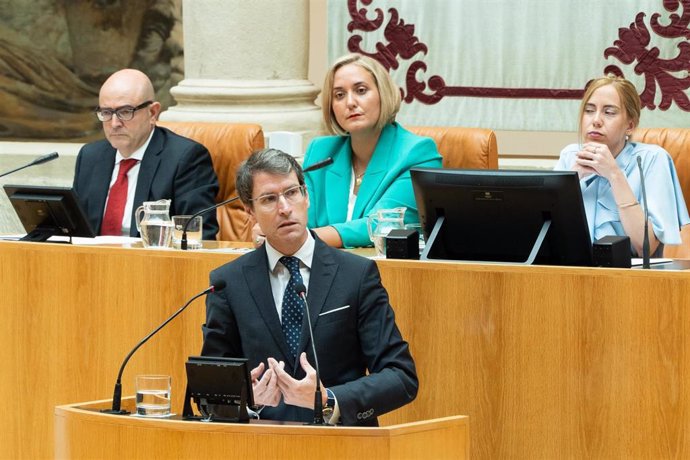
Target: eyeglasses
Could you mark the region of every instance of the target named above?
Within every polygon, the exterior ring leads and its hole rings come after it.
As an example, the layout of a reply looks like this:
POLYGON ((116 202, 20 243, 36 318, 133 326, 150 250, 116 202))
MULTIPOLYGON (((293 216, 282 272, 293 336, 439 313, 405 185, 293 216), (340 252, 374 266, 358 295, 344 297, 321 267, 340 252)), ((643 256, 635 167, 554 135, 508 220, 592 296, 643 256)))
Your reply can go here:
POLYGON ((154 102, 149 100, 135 107, 129 106, 124 106, 114 109, 97 107, 95 111, 97 118, 102 122, 110 121, 115 114, 120 121, 129 121, 133 119, 135 112, 152 104, 154 102))
POLYGON ((265 194, 250 200, 255 203, 263 209, 268 211, 276 209, 279 202, 280 196, 283 196, 288 203, 293 204, 297 204, 302 202, 305 196, 305 185, 297 185, 286 189, 281 193, 275 193, 265 194))

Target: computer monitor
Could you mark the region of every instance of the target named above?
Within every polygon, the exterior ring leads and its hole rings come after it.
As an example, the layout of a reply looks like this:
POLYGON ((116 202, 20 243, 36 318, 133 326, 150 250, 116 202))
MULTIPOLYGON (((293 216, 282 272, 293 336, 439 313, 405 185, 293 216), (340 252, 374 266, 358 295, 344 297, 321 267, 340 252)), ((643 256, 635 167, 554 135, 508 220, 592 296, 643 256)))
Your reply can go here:
POLYGON ((250 373, 248 368, 247 359, 241 358, 213 357, 207 356, 190 356, 186 364, 187 380, 187 386, 183 411, 183 418, 190 420, 197 420, 227 422, 248 422, 249 418, 248 411, 254 404, 250 373), (198 413, 193 410, 192 401, 197 406, 198 413))
POLYGON ((96 237, 81 207, 76 194, 70 187, 48 186, 14 185, 5 185, 4 189, 27 233, 21 240, 30 241, 45 241, 52 236, 58 235, 63 236, 96 237))
POLYGON ((491 170, 437 169, 412 168, 411 173, 412 182, 426 244, 421 260, 453 260, 510 263, 584 266, 592 266, 592 247, 577 172, 491 170))

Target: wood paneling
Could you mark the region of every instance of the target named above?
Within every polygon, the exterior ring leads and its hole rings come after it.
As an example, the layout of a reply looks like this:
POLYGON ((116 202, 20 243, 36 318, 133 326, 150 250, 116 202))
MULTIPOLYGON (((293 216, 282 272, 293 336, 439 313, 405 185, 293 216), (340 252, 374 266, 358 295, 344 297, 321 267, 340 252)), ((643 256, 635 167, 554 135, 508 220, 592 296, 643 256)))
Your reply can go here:
POLYGON ((470 415, 473 458, 681 458, 690 456, 689 418, 690 344, 690 273, 655 271, 572 268, 426 264, 388 261, 381 263, 382 276, 392 298, 403 335, 410 341, 420 377, 420 397, 412 404, 386 417, 384 423, 457 413, 470 415))
MULTIPOLYGON (((461 414, 469 415, 472 458, 690 458, 690 305, 690 272, 429 263, 382 260, 378 262, 404 337, 410 342, 420 379, 418 400, 381 420, 388 425, 461 414)), ((0 432, 1 457, 32 458, 51 456, 53 405, 100 399, 110 396, 119 365, 133 345, 188 298, 207 287, 209 270, 235 257, 229 254, 54 245, 0 242, 0 363, 0 396, 9 403, 5 426, 0 432)), ((173 376, 174 408, 180 409, 186 356, 199 352, 204 308, 200 299, 135 355, 123 377, 124 395, 131 395, 136 373, 166 373, 173 376)))

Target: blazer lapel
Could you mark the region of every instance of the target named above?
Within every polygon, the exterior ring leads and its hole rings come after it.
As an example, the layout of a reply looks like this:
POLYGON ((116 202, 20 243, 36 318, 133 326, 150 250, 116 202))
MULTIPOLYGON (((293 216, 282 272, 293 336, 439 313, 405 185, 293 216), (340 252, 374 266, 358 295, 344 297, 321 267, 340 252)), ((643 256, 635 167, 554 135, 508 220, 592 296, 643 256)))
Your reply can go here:
POLYGON ((154 133, 142 159, 139 171, 133 204, 130 232, 130 236, 138 236, 138 232, 135 224, 136 220, 136 208, 148 199, 153 181, 161 160, 161 156, 164 146, 164 138, 160 128, 155 127, 154 133))
POLYGON ((385 174, 388 168, 388 162, 393 159, 394 154, 391 150, 395 144, 396 130, 394 125, 388 125, 383 129, 359 189, 353 212, 353 219, 365 217, 364 212, 370 208, 370 202, 373 200, 385 174))
POLYGON ((334 165, 326 170, 326 188, 333 193, 326 193, 326 211, 328 218, 328 222, 344 222, 346 218, 352 166, 350 151, 350 140, 348 136, 334 155, 334 165))
MULTIPOLYGON (((293 369, 294 364, 291 358, 292 354, 285 338, 278 315, 276 306, 273 298, 268 269, 268 260, 265 247, 263 246, 255 250, 251 263, 246 264, 243 268, 243 273, 256 307, 260 315, 283 356, 283 361, 293 369)), ((280 360, 280 356, 275 358, 280 360)))
MULTIPOLYGON (((310 276, 307 298, 312 326, 312 330, 316 329, 319 316, 324 307, 327 296, 330 291, 338 269, 338 265, 333 258, 329 247, 315 236, 315 245, 310 276)), ((298 355, 306 349, 310 339, 310 335, 308 322, 305 317, 302 327, 300 344, 298 348, 298 355)))
POLYGON ((99 217, 91 222, 97 222, 98 228, 92 229, 98 234, 100 234, 102 219, 104 212, 115 162, 116 150, 109 145, 106 150, 98 161, 104 167, 97 167, 93 168, 90 182, 94 186, 89 192, 88 200, 89 206, 87 213, 90 216, 97 216, 99 217))

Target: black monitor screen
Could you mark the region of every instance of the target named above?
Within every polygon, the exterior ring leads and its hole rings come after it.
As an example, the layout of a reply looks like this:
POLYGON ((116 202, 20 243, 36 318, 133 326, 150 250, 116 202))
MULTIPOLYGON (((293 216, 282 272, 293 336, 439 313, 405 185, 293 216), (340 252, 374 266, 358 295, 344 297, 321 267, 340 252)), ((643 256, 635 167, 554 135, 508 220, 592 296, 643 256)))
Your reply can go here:
POLYGON ((577 172, 443 169, 411 169, 411 177, 424 235, 427 242, 422 259, 450 260, 592 266, 592 247, 577 172))
POLYGON ((70 187, 15 185, 5 185, 4 189, 28 235, 22 239, 33 241, 45 241, 51 236, 57 235, 85 237, 94 237, 95 235, 80 205, 75 192, 70 187))
POLYGON ((248 418, 247 408, 254 405, 253 393, 250 375, 246 359, 242 358, 212 357, 206 356, 194 356, 189 358, 186 364, 187 377, 188 381, 183 412, 183 416, 188 419, 195 419, 199 418, 211 421, 246 422, 248 418), (192 400, 196 402, 197 408, 204 417, 197 417, 191 404, 192 400))

